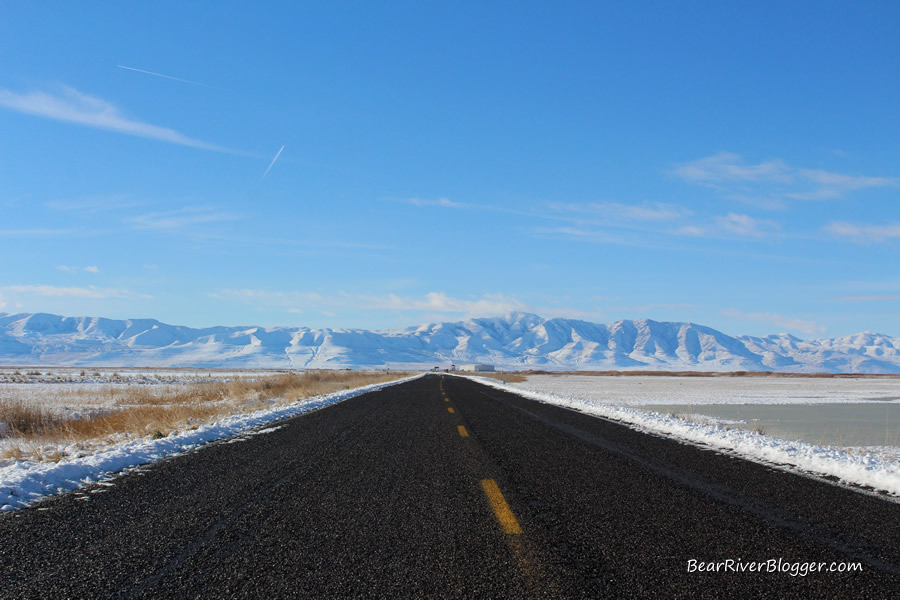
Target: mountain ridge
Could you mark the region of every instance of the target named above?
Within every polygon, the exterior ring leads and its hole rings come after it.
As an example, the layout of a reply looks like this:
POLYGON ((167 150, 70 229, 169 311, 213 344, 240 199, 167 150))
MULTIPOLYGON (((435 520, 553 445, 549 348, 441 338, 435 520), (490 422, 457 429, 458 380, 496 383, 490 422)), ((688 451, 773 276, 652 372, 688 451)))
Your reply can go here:
POLYGON ((68 317, 46 313, 0 314, 0 362, 8 365, 287 368, 418 368, 478 362, 509 369, 592 370, 753 371, 857 373, 900 373, 900 338, 867 331, 836 338, 803 340, 787 333, 759 337, 731 336, 702 324, 638 319, 599 324, 577 319, 545 318, 529 313, 515 312, 497 317, 487 317, 378 330, 293 327, 221 326, 198 328, 167 324, 154 319, 109 319, 101 317, 68 317))

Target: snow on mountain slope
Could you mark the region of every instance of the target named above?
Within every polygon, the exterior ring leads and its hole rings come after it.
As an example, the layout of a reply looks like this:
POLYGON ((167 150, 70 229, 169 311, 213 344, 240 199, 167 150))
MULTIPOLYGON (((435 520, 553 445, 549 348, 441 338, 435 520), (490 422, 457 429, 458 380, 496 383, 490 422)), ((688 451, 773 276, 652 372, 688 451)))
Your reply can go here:
POLYGON ((601 324, 569 319, 546 319, 528 313, 511 313, 502 317, 480 318, 380 331, 283 327, 215 327, 200 329, 169 325, 150 319, 118 320, 90 317, 66 317, 42 313, 9 315, 0 312, 0 362, 13 365, 166 366, 267 368, 388 367, 420 367, 478 362, 509 368, 571 369, 608 369, 900 373, 900 338, 865 332, 841 338, 805 341, 784 333, 765 337, 733 336, 693 323, 659 322, 644 319, 601 324))

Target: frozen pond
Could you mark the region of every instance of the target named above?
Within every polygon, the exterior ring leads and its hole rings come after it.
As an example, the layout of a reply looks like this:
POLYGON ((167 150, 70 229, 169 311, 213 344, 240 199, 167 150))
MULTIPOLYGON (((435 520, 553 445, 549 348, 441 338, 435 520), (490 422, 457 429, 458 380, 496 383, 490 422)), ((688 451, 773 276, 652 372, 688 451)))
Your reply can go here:
POLYGON ((873 401, 865 403, 794 404, 699 405, 681 404, 651 405, 641 406, 641 410, 655 411, 664 414, 675 414, 695 421, 715 423, 753 430, 761 427, 766 435, 786 440, 800 440, 819 445, 842 446, 900 446, 900 403, 893 401, 873 401))

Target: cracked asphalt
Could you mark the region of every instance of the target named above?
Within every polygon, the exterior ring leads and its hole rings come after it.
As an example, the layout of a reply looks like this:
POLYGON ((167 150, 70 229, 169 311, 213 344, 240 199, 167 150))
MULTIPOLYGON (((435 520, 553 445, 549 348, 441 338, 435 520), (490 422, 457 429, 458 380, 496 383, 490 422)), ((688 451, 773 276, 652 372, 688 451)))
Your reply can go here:
POLYGON ((536 402, 459 377, 430 375, 280 422, 274 432, 232 438, 87 488, 0 517, 0 598, 394 598, 849 597, 888 598, 900 595, 900 503, 637 431, 614 422, 536 402), (729 559, 745 565, 781 560, 783 565, 860 563, 860 572, 814 572, 804 577, 784 572, 689 572, 689 560, 720 563, 729 559))

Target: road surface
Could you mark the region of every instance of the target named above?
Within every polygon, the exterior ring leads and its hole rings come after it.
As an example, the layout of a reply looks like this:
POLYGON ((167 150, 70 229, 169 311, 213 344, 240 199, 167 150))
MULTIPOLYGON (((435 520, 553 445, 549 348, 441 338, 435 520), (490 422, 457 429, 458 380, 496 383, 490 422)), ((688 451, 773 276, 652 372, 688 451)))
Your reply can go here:
POLYGON ((282 422, 275 431, 233 438, 79 491, 0 517, 0 598, 157 598, 230 597, 363 598, 842 597, 888 598, 900 595, 900 504, 693 446, 643 434, 616 423, 525 399, 460 377, 429 375, 282 422), (829 568, 858 562, 861 571, 799 574, 725 570, 729 567, 799 569, 811 563, 829 568), (690 569, 718 562, 718 572, 690 569))

